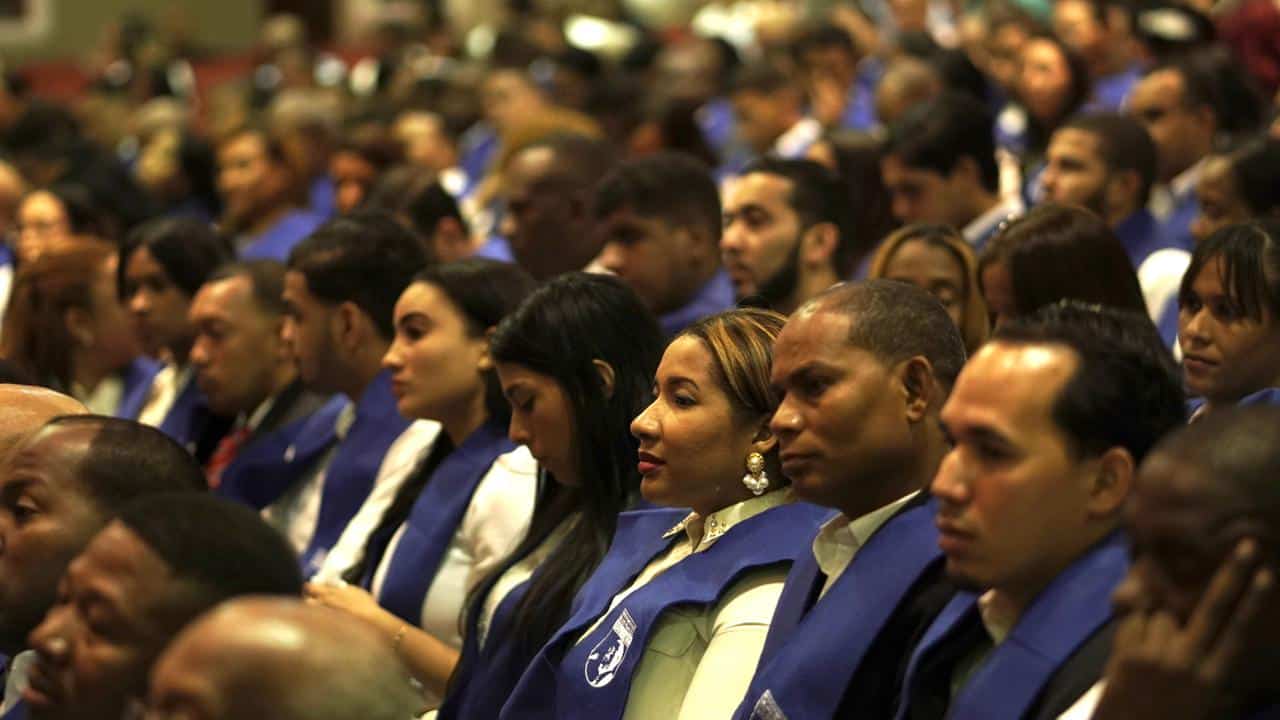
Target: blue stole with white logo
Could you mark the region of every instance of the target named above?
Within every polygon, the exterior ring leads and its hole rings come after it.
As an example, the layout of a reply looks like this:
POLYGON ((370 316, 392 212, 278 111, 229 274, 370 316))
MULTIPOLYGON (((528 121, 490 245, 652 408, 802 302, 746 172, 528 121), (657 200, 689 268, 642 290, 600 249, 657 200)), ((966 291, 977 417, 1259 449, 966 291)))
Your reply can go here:
MULTIPOLYGON (((1112 618, 1111 594, 1127 574, 1129 563, 1127 544, 1121 532, 1114 532, 1062 571, 1022 614, 1006 639, 993 649, 952 700, 947 713, 948 720, 988 720, 992 718, 1019 718, 1029 711, 1052 676, 1084 642, 1112 618)), ((958 593, 930 626, 911 657, 903 687, 903 697, 896 718, 905 719, 920 662, 955 630, 969 614, 978 612, 975 593, 958 593)))
POLYGON ((383 457, 394 442, 412 423, 398 413, 396 400, 391 391, 390 372, 383 370, 367 387, 356 405, 355 418, 344 439, 338 445, 326 471, 318 519, 311 541, 302 554, 301 561, 304 577, 312 575, 320 568, 325 556, 372 491, 383 457))
POLYGON ((684 515, 681 511, 660 510, 627 512, 619 517, 619 528, 606 559, 583 587, 575 613, 533 661, 503 710, 502 718, 554 718, 567 717, 620 718, 625 709, 635 668, 644 652, 648 636, 666 610, 675 605, 705 606, 715 602, 742 576, 755 569, 790 563, 809 550, 806 540, 812 537, 819 521, 829 510, 804 503, 791 503, 766 510, 733 526, 708 549, 695 553, 662 572, 606 614, 614 596, 626 588, 647 565, 677 540, 651 528, 684 515), (575 642, 598 619, 602 619, 582 642, 575 642), (651 520, 655 514, 663 519, 660 524, 651 520))
POLYGON ((824 596, 814 602, 826 580, 811 551, 797 561, 787 579, 755 677, 735 718, 776 717, 779 710, 789 719, 834 717, 859 663, 899 604, 925 571, 941 558, 935 523, 936 501, 914 503, 895 515, 873 534, 824 596))
POLYGON ((337 440, 335 427, 339 416, 350 402, 343 396, 337 394, 311 416, 303 418, 245 446, 223 472, 220 485, 215 492, 223 497, 241 502, 260 510, 274 503, 310 469, 337 440))
MULTIPOLYGON (((404 620, 417 625, 421 619, 423 602, 446 552, 479 484, 498 457, 515 449, 516 445, 506 438, 506 428, 494 423, 486 423, 473 432, 439 464, 417 498, 393 552, 378 598, 379 604, 404 620)), ((366 584, 367 588, 380 559, 371 557, 366 584)))

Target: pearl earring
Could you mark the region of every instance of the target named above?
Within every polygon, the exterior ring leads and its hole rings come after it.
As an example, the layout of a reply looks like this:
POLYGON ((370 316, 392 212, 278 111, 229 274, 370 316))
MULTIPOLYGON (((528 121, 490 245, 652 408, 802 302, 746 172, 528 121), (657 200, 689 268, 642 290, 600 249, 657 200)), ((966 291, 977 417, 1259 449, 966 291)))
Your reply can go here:
POLYGON ((769 485, 769 479, 765 471, 765 461, 763 455, 757 452, 753 452, 748 455, 746 462, 747 472, 742 479, 743 485, 756 496, 762 495, 769 485))

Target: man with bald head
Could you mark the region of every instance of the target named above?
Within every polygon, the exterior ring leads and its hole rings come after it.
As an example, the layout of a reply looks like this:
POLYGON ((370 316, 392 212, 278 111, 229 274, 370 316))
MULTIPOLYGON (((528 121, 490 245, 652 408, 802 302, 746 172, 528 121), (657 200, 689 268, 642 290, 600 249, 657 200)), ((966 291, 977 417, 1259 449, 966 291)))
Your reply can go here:
POLYGON ((153 668, 148 707, 160 717, 199 717, 208 720, 345 720, 356 717, 366 720, 406 720, 421 710, 422 698, 410 685, 407 673, 387 640, 375 631, 333 610, 283 598, 247 598, 228 601, 191 624, 172 642, 153 668))
POLYGON ((138 497, 169 490, 197 491, 203 484, 203 475, 187 452, 160 431, 129 420, 88 415, 80 403, 51 391, 14 386, 0 386, 0 444, 9 449, 0 449, 0 596, 0 651, 13 659, 6 667, 5 693, 0 715, 4 717, 17 704, 31 657, 25 650, 27 636, 55 602, 58 583, 67 565, 118 512, 121 506, 138 497))
POLYGON ((88 410, 83 404, 71 397, 42 387, 6 384, 0 386, 0 428, 0 458, 6 454, 26 436, 33 433, 50 420, 61 415, 87 414, 88 410))

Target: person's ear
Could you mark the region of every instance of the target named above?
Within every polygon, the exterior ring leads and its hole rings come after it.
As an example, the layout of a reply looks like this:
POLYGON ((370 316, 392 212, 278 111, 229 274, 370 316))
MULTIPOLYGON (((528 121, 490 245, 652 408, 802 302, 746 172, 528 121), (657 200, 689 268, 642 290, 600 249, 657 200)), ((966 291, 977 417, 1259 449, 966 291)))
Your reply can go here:
POLYGON ((805 231, 802 237, 801 259, 803 264, 811 266, 834 264, 834 257, 840 240, 838 227, 834 223, 826 222, 820 222, 813 225, 805 231))
POLYGON ((608 399, 612 399, 615 389, 615 372, 612 366, 608 363, 599 359, 593 359, 592 362, 601 379, 603 395, 608 399))
POLYGON ((762 420, 759 428, 752 441, 751 447, 751 451, 760 453, 762 455, 767 455, 777 447, 778 443, 777 436, 773 434, 769 426, 772 415, 766 415, 762 420))
POLYGON ((1136 464, 1133 457, 1127 449, 1117 446, 1107 450, 1098 458, 1092 480, 1087 507, 1089 514, 1095 517, 1109 517, 1119 512, 1130 494, 1136 470, 1136 464))
POLYGON ((86 308, 78 307, 71 307, 64 311, 63 321, 68 333, 78 346, 82 348, 88 348, 94 345, 95 339, 92 327, 93 323, 91 314, 86 308))
POLYGON ((905 416, 909 423, 919 422, 926 418, 938 394, 937 384, 932 367, 928 360, 922 356, 915 356, 901 363, 898 370, 900 386, 903 393, 905 416))
POLYGON ((496 326, 490 326, 485 331, 481 340, 483 344, 482 352, 477 365, 479 372, 486 372, 496 369, 490 353, 491 341, 496 330, 496 326))
POLYGON ((349 352, 353 351, 363 344, 366 336, 365 328, 370 322, 369 318, 354 302, 344 301, 338 305, 336 310, 331 317, 333 335, 338 345, 349 352))

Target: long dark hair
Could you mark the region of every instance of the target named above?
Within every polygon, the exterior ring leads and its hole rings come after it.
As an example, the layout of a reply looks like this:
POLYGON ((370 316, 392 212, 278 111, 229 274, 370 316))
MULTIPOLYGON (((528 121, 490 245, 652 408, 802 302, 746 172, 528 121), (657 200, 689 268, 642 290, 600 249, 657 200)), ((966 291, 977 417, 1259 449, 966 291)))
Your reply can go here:
POLYGON ((568 419, 577 440, 581 482, 573 488, 554 482, 541 482, 528 534, 517 548, 472 592, 469 604, 481 601, 509 568, 538 548, 566 517, 577 515, 564 540, 535 573, 516 611, 512 625, 517 646, 528 655, 542 646, 567 618, 571 600, 608 550, 618 517, 638 496, 639 477, 635 467, 637 442, 628 430, 631 422, 652 400, 651 384, 664 344, 657 322, 633 290, 614 277, 571 272, 546 283, 500 324, 492 340, 491 353, 496 362, 516 364, 554 379, 570 401, 573 417, 568 419), (615 373, 612 394, 608 394, 594 361, 605 361, 615 373))
POLYGON ((979 260, 978 277, 980 287, 984 270, 994 264, 1007 264, 1018 315, 1026 315, 1065 298, 1147 314, 1146 304, 1135 272, 1121 242, 1101 218, 1084 208, 1047 203, 1036 207, 1013 222, 993 239, 979 260))

